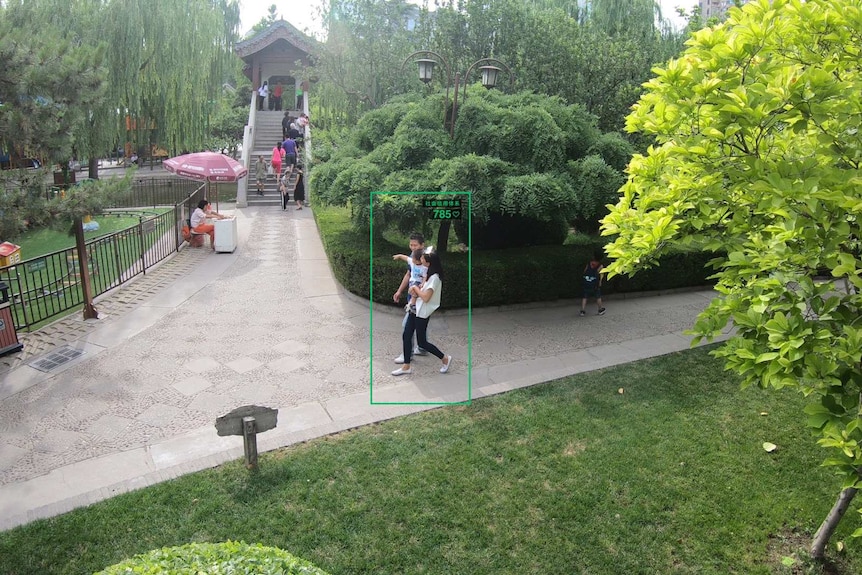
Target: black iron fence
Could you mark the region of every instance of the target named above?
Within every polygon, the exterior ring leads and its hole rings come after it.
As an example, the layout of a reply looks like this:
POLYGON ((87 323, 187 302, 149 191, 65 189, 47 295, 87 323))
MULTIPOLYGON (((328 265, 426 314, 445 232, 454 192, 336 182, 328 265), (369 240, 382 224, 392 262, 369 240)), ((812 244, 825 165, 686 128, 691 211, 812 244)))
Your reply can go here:
MULTIPOLYGON (((178 199, 187 197, 201 187, 200 182, 172 177, 166 178, 153 178, 134 180, 131 188, 115 197, 113 203, 107 207, 118 208, 171 206, 177 203, 178 199)), ((45 195, 47 200, 64 193, 61 186, 51 186, 46 188, 45 195)))
MULTIPOLYGON (((140 214, 138 225, 86 242, 93 298, 121 285, 177 251, 183 243, 182 227, 198 202, 205 197, 205 185, 192 181, 193 186, 178 185, 177 181, 167 186, 168 182, 142 186, 128 196, 128 202, 147 200, 143 204, 134 207, 172 206, 159 215, 140 214)), ((0 281, 8 286, 13 318, 16 328, 30 330, 60 314, 82 306, 84 302, 78 251, 73 247, 0 268, 0 281)), ((133 207, 128 204, 120 207, 133 207)))

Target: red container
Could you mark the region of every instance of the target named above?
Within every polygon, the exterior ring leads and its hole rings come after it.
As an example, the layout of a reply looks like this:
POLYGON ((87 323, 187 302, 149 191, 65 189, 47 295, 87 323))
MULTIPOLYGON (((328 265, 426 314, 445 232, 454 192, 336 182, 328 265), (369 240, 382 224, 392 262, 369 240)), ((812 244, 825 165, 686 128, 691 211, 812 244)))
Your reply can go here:
POLYGON ((0 303, 0 355, 16 352, 21 350, 24 346, 18 340, 11 312, 11 304, 7 302, 5 303, 0 303))

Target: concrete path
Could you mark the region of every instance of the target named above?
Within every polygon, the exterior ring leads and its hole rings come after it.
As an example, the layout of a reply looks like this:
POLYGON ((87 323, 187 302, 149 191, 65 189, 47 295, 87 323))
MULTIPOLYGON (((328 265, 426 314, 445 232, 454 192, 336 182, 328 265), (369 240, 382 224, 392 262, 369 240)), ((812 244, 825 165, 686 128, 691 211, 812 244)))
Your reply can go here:
POLYGON ((186 249, 145 275, 97 300, 100 319, 83 321, 78 313, 31 334, 21 334, 24 351, 0 359, 0 529, 6 529, 244 456, 241 437, 217 437, 214 419, 241 405, 254 404, 279 408, 278 427, 258 436, 261 452, 377 421, 429 409, 441 403, 462 402, 577 373, 689 348, 690 339, 682 334, 714 294, 708 291, 607 301, 607 315, 579 317, 574 303, 474 311, 471 338, 467 313, 437 313, 432 320, 429 339, 455 358, 450 374, 438 374, 439 360, 430 356, 416 358, 413 376, 391 377, 392 358, 400 353, 401 314, 395 307, 369 306, 343 291, 332 276, 311 211, 252 207, 237 211, 240 247, 232 254, 216 254, 207 249, 186 249), (84 353, 48 373, 32 367, 32 362, 61 348, 84 353))

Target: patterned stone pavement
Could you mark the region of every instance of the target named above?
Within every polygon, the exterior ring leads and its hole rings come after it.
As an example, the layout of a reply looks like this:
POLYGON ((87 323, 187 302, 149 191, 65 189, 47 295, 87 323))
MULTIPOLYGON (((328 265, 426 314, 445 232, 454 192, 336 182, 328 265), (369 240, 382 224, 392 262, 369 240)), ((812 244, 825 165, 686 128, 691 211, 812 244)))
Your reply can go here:
MULTIPOLYGON (((369 401, 438 401, 445 396, 457 402, 604 366, 685 348, 688 340, 678 334, 689 327, 713 293, 693 292, 655 297, 608 301, 608 315, 577 317, 577 302, 491 311, 477 310, 470 321, 465 313, 438 313, 430 324, 429 339, 456 359, 451 373, 440 376, 436 357, 416 358, 413 376, 394 378, 392 358, 400 352, 401 313, 393 307, 368 306, 345 294, 333 278, 310 210, 299 211, 260 207, 238 210, 239 246, 235 254, 215 254, 207 249, 184 249, 170 260, 96 301, 101 319, 85 321, 76 313, 37 331, 21 334, 25 350, 0 362, 0 498, 16 514, 18 495, 46 484, 58 470, 75 467, 79 493, 86 493, 88 480, 96 491, 111 482, 86 479, 79 464, 133 456, 183 437, 185 451, 169 461, 192 461, 189 444, 214 441, 213 420, 239 405, 258 404, 311 415, 306 423, 286 421, 297 429, 337 429, 410 411, 369 410, 369 401), (54 373, 20 379, 34 359, 65 343, 88 351, 54 373)), ((43 517, 94 499, 85 498, 38 512, 43 517)), ((44 495, 31 505, 47 505, 56 499, 44 495)), ((21 515, 7 525, 19 524, 27 516, 21 515)))
MULTIPOLYGON (((296 215, 274 210, 260 212, 254 219, 255 237, 215 285, 207 286, 142 333, 2 401, 0 409, 0 484, 28 479, 66 464, 149 444, 189 430, 211 425, 215 418, 236 406, 238 396, 247 404, 295 405, 322 398, 348 394, 368 387, 368 331, 352 325, 335 311, 311 307, 301 296, 297 261, 285 255, 285 247, 296 245, 296 215), (338 363, 317 360, 337 353, 338 363)), ((77 313, 31 334, 23 334, 24 350, 8 363, 14 368, 55 347, 84 337, 104 321, 129 313, 147 298, 170 286, 210 259, 224 257, 204 249, 185 249, 168 263, 98 302, 97 308, 104 319, 84 322, 77 313)))
MULTIPOLYGON (((196 268, 209 253, 205 250, 184 249, 176 255, 129 282, 98 298, 96 307, 102 321, 123 316, 140 306, 141 301, 154 295, 167 286, 196 268)), ((92 332, 100 325, 99 321, 85 321, 79 311, 31 332, 18 332, 19 340, 25 345, 21 352, 0 357, 0 375, 26 364, 34 359, 66 344, 79 340, 82 336, 92 332)))

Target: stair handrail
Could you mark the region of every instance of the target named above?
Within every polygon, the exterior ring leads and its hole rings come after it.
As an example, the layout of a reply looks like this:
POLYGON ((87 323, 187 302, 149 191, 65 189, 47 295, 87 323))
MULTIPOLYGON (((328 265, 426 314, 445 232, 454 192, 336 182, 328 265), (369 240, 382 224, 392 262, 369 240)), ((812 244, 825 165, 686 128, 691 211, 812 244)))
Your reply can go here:
MULTIPOLYGON (((251 157, 254 138, 254 127, 256 122, 257 100, 257 92, 252 89, 249 111, 248 122, 244 127, 242 150, 240 161, 247 169, 249 174, 251 174, 251 157)), ((247 207, 248 174, 238 180, 237 191, 237 208, 247 207)))

